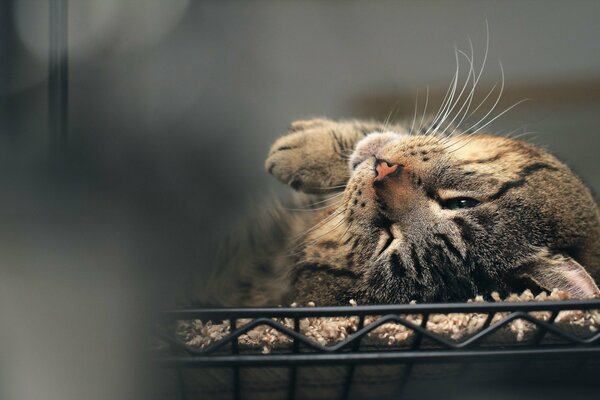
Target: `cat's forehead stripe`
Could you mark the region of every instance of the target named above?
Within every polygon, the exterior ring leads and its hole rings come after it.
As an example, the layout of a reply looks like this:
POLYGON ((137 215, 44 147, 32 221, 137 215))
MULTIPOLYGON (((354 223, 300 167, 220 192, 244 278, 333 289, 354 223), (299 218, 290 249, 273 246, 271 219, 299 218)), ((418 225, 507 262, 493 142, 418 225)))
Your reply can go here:
POLYGON ((510 190, 520 187, 526 184, 527 180, 527 177, 541 170, 547 170, 556 171, 557 168, 545 163, 539 162, 527 165, 519 171, 518 175, 518 179, 506 182, 502 184, 498 191, 488 198, 491 200, 497 200, 505 194, 510 190))

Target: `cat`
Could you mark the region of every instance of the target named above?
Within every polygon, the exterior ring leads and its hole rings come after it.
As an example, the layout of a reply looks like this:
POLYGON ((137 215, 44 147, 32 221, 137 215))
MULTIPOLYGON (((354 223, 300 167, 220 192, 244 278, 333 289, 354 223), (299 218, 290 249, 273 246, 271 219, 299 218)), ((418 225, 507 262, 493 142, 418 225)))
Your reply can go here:
POLYGON ((402 124, 392 125, 372 121, 312 119, 293 122, 288 133, 274 142, 264 165, 268 172, 297 191, 318 196, 314 205, 304 198, 295 202, 308 207, 304 212, 279 206, 257 219, 264 228, 249 230, 224 252, 224 269, 238 271, 225 286, 212 284, 206 293, 220 305, 270 305, 313 302, 319 305, 347 304, 351 299, 361 303, 388 303, 464 301, 479 294, 489 296, 494 290, 502 295, 528 288, 537 291, 559 288, 574 297, 592 297, 600 293, 596 283, 600 278, 600 214, 598 206, 590 191, 570 169, 547 151, 521 140, 481 133, 454 132, 450 127, 441 133, 436 122, 424 124, 415 132, 402 124))

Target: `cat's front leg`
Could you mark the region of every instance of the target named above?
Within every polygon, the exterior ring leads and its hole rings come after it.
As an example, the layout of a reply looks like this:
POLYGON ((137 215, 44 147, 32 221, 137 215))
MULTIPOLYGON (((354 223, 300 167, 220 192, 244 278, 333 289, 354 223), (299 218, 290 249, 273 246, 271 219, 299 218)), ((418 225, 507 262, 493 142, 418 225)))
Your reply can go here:
POLYGON ((358 140, 373 132, 380 132, 391 128, 378 122, 349 120, 335 121, 324 119, 312 119, 293 122, 288 133, 277 140, 272 146, 265 164, 266 169, 279 180, 302 192, 317 194, 343 190, 350 175, 348 161, 358 140))

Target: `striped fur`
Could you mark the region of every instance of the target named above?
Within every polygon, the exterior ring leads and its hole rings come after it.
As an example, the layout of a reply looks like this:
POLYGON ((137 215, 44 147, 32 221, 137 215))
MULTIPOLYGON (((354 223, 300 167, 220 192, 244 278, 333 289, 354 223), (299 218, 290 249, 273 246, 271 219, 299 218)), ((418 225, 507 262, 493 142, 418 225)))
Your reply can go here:
POLYGON ((484 134, 457 134, 451 135, 409 134, 407 127, 356 121, 320 120, 295 122, 291 133, 275 142, 266 164, 270 173, 296 189, 310 193, 343 191, 337 202, 306 217, 314 227, 298 234, 302 237, 292 251, 295 268, 289 279, 293 298, 301 302, 314 301, 320 304, 341 304, 353 298, 363 302, 456 301, 497 291, 503 294, 525 288, 551 289, 538 283, 562 281, 541 276, 562 273, 560 265, 565 265, 568 286, 593 288, 586 291, 570 290, 578 295, 594 295, 598 291, 590 277, 600 278, 600 217, 597 204, 584 184, 562 163, 546 151, 520 140, 484 134), (401 173, 385 179, 380 188, 374 180, 376 159, 399 165, 401 173), (480 201, 476 207, 454 210, 441 207, 446 198, 467 197, 480 201), (536 277, 528 272, 533 261, 536 277), (573 264, 581 267, 573 273, 573 264), (569 261, 561 264, 557 259, 569 261))

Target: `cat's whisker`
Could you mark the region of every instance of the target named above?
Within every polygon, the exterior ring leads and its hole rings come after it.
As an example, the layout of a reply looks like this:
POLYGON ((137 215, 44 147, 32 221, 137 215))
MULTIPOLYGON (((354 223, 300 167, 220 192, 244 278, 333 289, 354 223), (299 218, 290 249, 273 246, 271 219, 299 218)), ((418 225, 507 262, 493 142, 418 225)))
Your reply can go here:
POLYGON ((485 124, 470 134, 471 135, 473 135, 480 131, 500 117, 514 108, 522 103, 527 102, 525 101, 529 101, 532 99, 522 99, 509 107, 500 113, 490 120, 485 124))
POLYGON ((500 101, 505 87, 505 76, 503 68, 501 61, 499 64, 501 73, 501 84, 499 93, 497 98, 495 102, 489 111, 477 122, 465 130, 469 132, 485 120, 494 110, 500 101))
MULTIPOLYGON (((434 136, 438 131, 438 130, 450 116, 455 108, 459 103, 470 81, 471 73, 474 76, 473 62, 462 50, 454 49, 457 56, 457 58, 459 53, 465 57, 470 64, 470 68, 468 74, 462 87, 459 94, 445 113, 444 117, 439 121, 436 127, 433 132, 434 136)), ((462 107, 456 114, 452 121, 448 123, 447 128, 441 130, 442 133, 449 128, 459 115, 466 102, 464 102, 462 107)))
POLYGON ((450 108, 453 103, 455 93, 458 82, 459 76, 460 64, 458 54, 455 47, 455 53, 457 68, 453 79, 451 83, 451 90, 448 98, 446 102, 440 111, 438 116, 432 122, 431 126, 425 134, 426 135, 435 136, 436 131, 439 126, 447 116, 447 112, 450 108))
POLYGON ((341 192, 339 193, 332 194, 328 196, 323 196, 325 197, 321 200, 309 203, 304 206, 306 207, 310 207, 314 205, 321 204, 329 201, 337 197, 343 196, 344 192, 341 192))
POLYGON ((396 100, 386 118, 383 125, 386 130, 388 127, 392 117, 397 111, 398 109, 400 100, 396 100))
POLYGON ((441 103, 437 113, 435 115, 430 123, 428 123, 429 127, 423 134, 424 136, 428 136, 429 133, 432 128, 441 115, 442 112, 449 97, 451 90, 453 86, 453 82, 457 79, 458 75, 458 71, 459 67, 457 62, 457 68, 453 78, 451 81, 449 86, 441 103))
POLYGON ((516 133, 516 129, 515 131, 510 132, 505 136, 511 139, 518 139, 535 134, 539 134, 539 132, 535 131, 529 131, 518 133, 520 134, 513 135, 513 133, 516 133))
POLYGON ((412 134, 414 127, 416 119, 418 107, 418 103, 419 93, 417 89, 414 111, 414 113, 412 123, 409 132, 409 134, 412 134))
POLYGON ((464 135, 465 134, 460 133, 455 135, 454 135, 447 138, 447 140, 442 143, 442 149, 443 151, 447 151, 454 146, 459 143, 460 143, 460 141, 464 135))
POLYGON ((426 86, 426 97, 425 104, 423 109, 423 113, 422 115, 421 120, 418 130, 420 132, 423 127, 424 122, 427 108, 429 99, 429 86, 426 86))
MULTIPOLYGON (((465 99, 459 110, 456 112, 454 117, 449 121, 446 125, 443 129, 440 124, 436 129, 442 128, 439 135, 444 135, 444 137, 448 137, 448 131, 453 125, 456 120, 460 115, 466 105, 470 103, 470 100, 473 94, 469 94, 465 99)), ((462 55, 464 55, 470 62, 470 70, 462 89, 455 103, 452 108, 454 108, 462 97, 464 91, 470 80, 471 74, 475 80, 475 75, 472 62, 467 56, 464 52, 460 51, 462 55)))
MULTIPOLYGON (((486 19, 486 45, 483 59, 482 64, 476 79, 474 79, 473 86, 470 96, 469 103, 460 121, 456 125, 454 129, 449 135, 454 135, 460 128, 465 119, 469 118, 473 113, 473 112, 467 116, 469 112, 473 100, 475 96, 475 92, 486 65, 489 51, 489 42, 490 38, 489 31, 489 25, 486 19)), ((474 60, 474 56, 473 43, 470 37, 468 39, 471 52, 471 66, 473 69, 474 60)), ((484 103, 487 98, 491 93, 490 92, 474 111, 475 111, 484 103)))
POLYGON ((466 117, 467 119, 474 115, 476 113, 492 94, 494 92, 498 85, 498 82, 496 82, 488 92, 484 98, 472 112, 466 117))
POLYGON ((317 243, 320 238, 327 235, 332 232, 339 227, 345 222, 347 222, 342 217, 342 219, 334 224, 331 228, 327 230, 323 233, 315 237, 309 239, 312 239, 309 241, 300 242, 297 246, 302 246, 311 245, 317 243))
POLYGON ((470 37, 468 37, 471 57, 470 58, 467 54, 460 50, 459 51, 467 60, 471 66, 465 84, 472 75, 473 85, 463 104, 452 121, 447 125, 444 131, 448 136, 452 136, 460 127, 465 119, 474 99, 476 87, 483 73, 487 60, 489 48, 489 26, 486 22, 486 48, 481 67, 475 77, 474 58, 474 50, 473 43, 470 37), (459 122, 454 125, 455 121, 460 115, 465 106, 467 106, 459 122), (453 125, 455 126, 452 132, 447 132, 453 125))
MULTIPOLYGON (((468 79, 463 86, 460 93, 456 96, 458 86, 461 79, 459 69, 457 69, 457 75, 454 81, 453 89, 449 100, 442 116, 437 122, 432 133, 434 136, 438 131, 441 126, 446 120, 460 99, 465 87, 468 82, 468 79)), ((455 46, 454 50, 457 64, 460 66, 459 50, 455 46)))
POLYGON ((463 148, 472 142, 473 138, 474 139, 472 135, 468 135, 466 141, 460 146, 459 147, 452 150, 449 150, 450 148, 456 144, 460 143, 458 141, 445 148, 444 147, 444 151, 448 151, 449 154, 451 154, 463 148))
POLYGON ((294 240, 298 240, 302 238, 302 237, 325 224, 329 222, 340 214, 343 210, 345 204, 342 204, 340 207, 331 214, 323 219, 316 223, 312 226, 304 231, 300 233, 295 236, 294 240))
MULTIPOLYGON (((463 145, 458 148, 452 150, 448 153, 453 153, 459 150, 467 145, 471 142, 473 136, 475 135, 487 126, 491 124, 491 123, 523 102, 529 101, 532 99, 522 99, 514 104, 507 108, 503 111, 487 122, 487 123, 473 131, 468 133, 466 136, 469 138, 463 145)), ((452 145, 451 145, 444 148, 444 150, 448 150, 452 145)))
MULTIPOLYGON (((339 199, 335 201, 332 201, 331 203, 324 206, 317 207, 313 207, 313 205, 317 205, 315 204, 331 201, 329 200, 325 200, 320 202, 314 203, 310 205, 305 208, 284 208, 287 210, 291 211, 306 212, 310 212, 322 210, 333 207, 334 206, 342 202, 343 200, 344 199, 339 199)), ((340 193, 340 195, 342 194, 344 193, 340 193)))
POLYGON ((473 85, 470 91, 462 105, 451 122, 450 121, 444 130, 444 132, 449 130, 451 126, 455 126, 454 130, 447 136, 449 136, 453 134, 461 124, 472 103, 474 96, 476 86, 479 79, 483 70, 482 68, 476 78, 474 66, 474 52, 472 42, 470 38, 469 39, 470 46, 471 52, 471 58, 464 52, 460 51, 463 56, 469 61, 470 65, 469 75, 467 77, 467 82, 464 84, 466 85, 472 75, 473 85), (455 125, 453 124, 461 114, 463 115, 460 121, 455 125), (463 114, 463 109, 465 110, 463 114))
POLYGON ((328 190, 344 188, 348 185, 344 184, 342 185, 333 186, 323 187, 314 187, 311 189, 325 190, 323 191, 328 190))
POLYGON ((345 239, 346 233, 347 235, 349 231, 352 226, 352 223, 350 222, 349 222, 347 227, 343 234, 340 237, 339 241, 341 242, 345 239))
POLYGON ((292 255, 296 255, 302 252, 303 248, 316 244, 320 238, 329 234, 342 225, 347 221, 343 218, 334 225, 334 226, 323 233, 313 238, 309 241, 304 241, 294 244, 293 248, 298 250, 290 254, 292 255))
POLYGON ((299 233, 293 238, 293 242, 296 242, 301 239, 306 235, 310 233, 328 223, 332 220, 337 217, 345 211, 347 203, 343 203, 339 208, 327 217, 323 219, 314 225, 303 232, 299 233))

